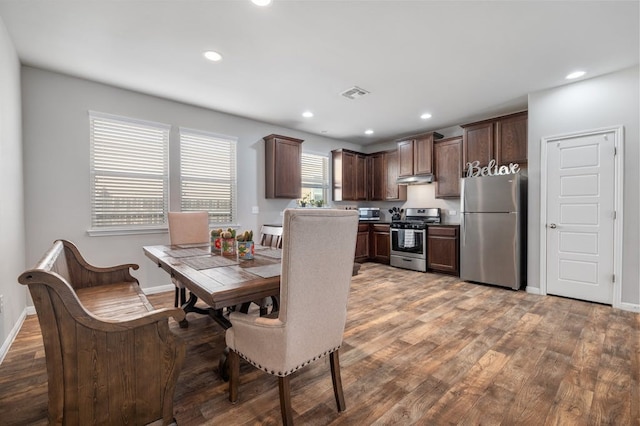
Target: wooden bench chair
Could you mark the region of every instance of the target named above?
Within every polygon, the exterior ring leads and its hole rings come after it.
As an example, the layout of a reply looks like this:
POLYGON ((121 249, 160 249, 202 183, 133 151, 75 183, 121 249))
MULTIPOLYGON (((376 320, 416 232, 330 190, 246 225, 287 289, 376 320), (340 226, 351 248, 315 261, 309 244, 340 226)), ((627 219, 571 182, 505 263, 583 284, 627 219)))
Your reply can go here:
POLYGON ((86 424, 169 424, 173 422, 173 399, 175 387, 185 356, 185 344, 168 329, 168 317, 184 320, 184 312, 179 309, 154 309, 141 290, 137 279, 131 276, 129 270, 138 269, 138 265, 128 264, 106 268, 95 267, 86 262, 72 243, 58 239, 34 268, 20 274, 19 283, 28 286, 35 306, 43 336, 48 376, 48 397, 49 424, 81 425, 86 424))

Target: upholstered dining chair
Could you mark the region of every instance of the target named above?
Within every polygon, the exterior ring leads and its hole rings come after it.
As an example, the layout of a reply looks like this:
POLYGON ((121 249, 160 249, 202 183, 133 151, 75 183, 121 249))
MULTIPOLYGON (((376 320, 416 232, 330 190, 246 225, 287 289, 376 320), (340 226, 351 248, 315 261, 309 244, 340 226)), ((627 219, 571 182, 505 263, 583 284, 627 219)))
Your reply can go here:
POLYGON ((277 318, 263 317, 234 312, 229 315, 232 326, 226 332, 226 343, 229 349, 228 361, 229 369, 229 397, 231 402, 237 402, 240 357, 262 370, 279 378, 279 389, 282 418, 285 425, 292 425, 293 419, 290 395, 290 374, 312 362, 325 356, 330 356, 331 374, 338 411, 344 411, 346 407, 341 382, 338 351, 341 345, 347 316, 347 303, 351 280, 358 222, 358 213, 352 210, 304 209, 287 209, 284 213, 280 295, 280 307, 277 318))
MULTIPOLYGON (((207 244, 210 242, 209 223, 209 215, 205 210, 200 212, 168 212, 169 230, 171 245, 179 245, 198 244, 203 243, 207 244)), ((184 304, 186 300, 186 290, 183 285, 177 279, 172 277, 172 281, 176 288, 174 306, 178 307, 184 304)))

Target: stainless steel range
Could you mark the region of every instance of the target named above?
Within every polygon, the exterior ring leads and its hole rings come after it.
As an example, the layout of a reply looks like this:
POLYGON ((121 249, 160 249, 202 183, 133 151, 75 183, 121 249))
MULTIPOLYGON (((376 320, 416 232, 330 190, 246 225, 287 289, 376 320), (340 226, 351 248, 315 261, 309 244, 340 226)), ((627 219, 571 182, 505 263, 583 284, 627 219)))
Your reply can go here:
POLYGON ((405 220, 393 221, 390 226, 391 240, 390 265, 422 272, 426 272, 427 268, 427 246, 426 242, 427 226, 430 224, 437 224, 441 222, 440 208, 406 208, 405 220))

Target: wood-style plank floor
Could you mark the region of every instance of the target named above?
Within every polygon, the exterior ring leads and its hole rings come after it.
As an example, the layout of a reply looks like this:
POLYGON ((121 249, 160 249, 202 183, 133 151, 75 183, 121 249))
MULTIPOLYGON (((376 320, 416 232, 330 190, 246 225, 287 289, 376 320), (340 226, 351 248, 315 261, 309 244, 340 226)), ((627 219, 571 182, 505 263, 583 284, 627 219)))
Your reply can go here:
MULTIPOLYGON (((338 414, 333 396, 328 360, 321 360, 294 374, 291 384, 295 423, 308 425, 640 425, 640 315, 597 304, 549 296, 543 297, 506 289, 463 282, 453 277, 412 272, 367 262, 353 279, 348 318, 340 357, 347 410, 338 414)), ((179 425, 221 424, 226 425, 276 425, 281 423, 276 379, 242 362, 239 403, 232 405, 227 400, 227 385, 218 377, 217 364, 225 343, 222 329, 208 318, 189 313, 190 327, 184 331, 173 322, 170 327, 188 342, 186 361, 175 395, 175 414, 179 425)), ((36 316, 29 316, 0 368, 0 424, 46 424, 47 382, 43 348, 36 316)), ((156 307, 172 306, 172 292, 149 296, 156 307)))

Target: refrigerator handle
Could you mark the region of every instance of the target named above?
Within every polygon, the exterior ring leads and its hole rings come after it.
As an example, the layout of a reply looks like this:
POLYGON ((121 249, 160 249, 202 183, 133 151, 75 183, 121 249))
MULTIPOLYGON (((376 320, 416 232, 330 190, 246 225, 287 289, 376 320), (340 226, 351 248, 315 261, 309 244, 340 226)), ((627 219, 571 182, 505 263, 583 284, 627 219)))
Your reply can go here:
POLYGON ((460 218, 460 231, 461 235, 460 240, 461 247, 465 247, 465 234, 466 236, 465 227, 465 213, 461 211, 460 218))

